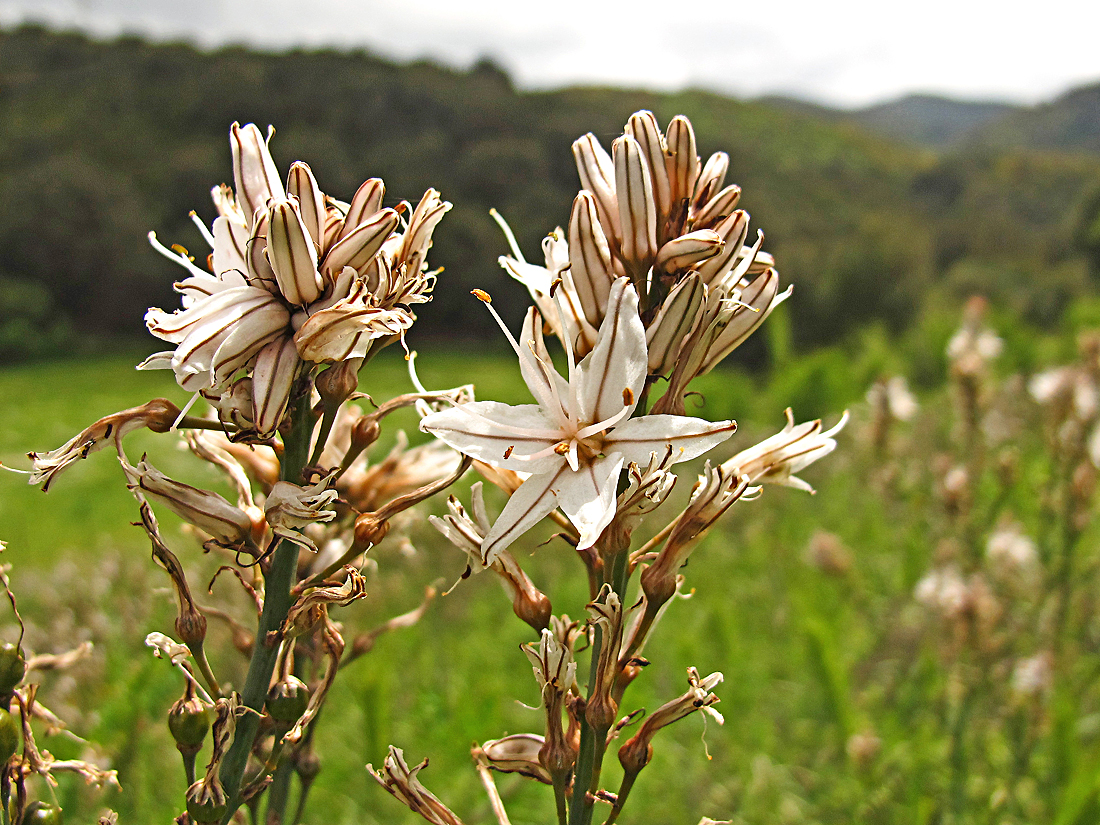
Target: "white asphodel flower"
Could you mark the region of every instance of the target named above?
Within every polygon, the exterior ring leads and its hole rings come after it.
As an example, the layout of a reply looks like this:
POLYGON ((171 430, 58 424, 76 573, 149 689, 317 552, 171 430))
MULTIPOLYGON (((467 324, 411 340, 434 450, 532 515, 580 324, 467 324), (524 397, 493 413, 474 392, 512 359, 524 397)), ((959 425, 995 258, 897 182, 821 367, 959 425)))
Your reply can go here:
POLYGON ((263 437, 275 433, 285 411, 294 382, 306 364, 329 363, 364 357, 377 340, 402 336, 416 318, 411 307, 430 300, 436 274, 427 271, 425 259, 434 229, 451 206, 430 188, 415 208, 404 202, 396 209, 382 206, 384 187, 381 179, 366 180, 348 204, 323 195, 306 163, 293 163, 284 186, 262 134, 255 125, 233 125, 230 134, 236 190, 217 186, 212 193, 220 214, 210 230, 195 219, 212 249, 207 272, 179 248, 166 249, 150 234, 154 247, 187 270, 190 275, 175 286, 182 296, 183 309, 172 313, 150 308, 145 321, 152 334, 175 345, 175 349, 152 355, 138 369, 171 368, 182 388, 218 398, 243 370, 251 377, 252 415, 248 416, 263 437))
POLYGON ((846 410, 836 425, 824 432, 820 420, 795 425, 792 411, 788 408, 785 412, 788 421, 782 431, 737 454, 722 464, 721 469, 731 477, 745 477, 749 483, 775 483, 814 493, 813 488, 795 474, 833 451, 837 445, 833 436, 845 426, 849 416, 846 410))
MULTIPOLYGON (((487 564, 521 534, 559 506, 580 531, 579 549, 591 547, 616 514, 616 486, 621 471, 628 462, 647 464, 652 453, 671 452, 670 464, 695 458, 729 437, 737 425, 732 421, 709 422, 702 419, 669 415, 646 415, 632 418, 646 380, 647 356, 644 327, 639 317, 637 292, 625 277, 612 283, 605 315, 591 350, 578 364, 567 345, 568 380, 554 370, 541 337, 541 319, 535 310, 528 311, 521 347, 493 311, 519 357, 522 375, 538 404, 512 406, 490 401, 470 402, 425 417, 420 426, 456 449, 493 466, 530 474, 511 498, 483 542, 481 552, 487 564)), ((488 304, 488 295, 477 296, 488 304)))

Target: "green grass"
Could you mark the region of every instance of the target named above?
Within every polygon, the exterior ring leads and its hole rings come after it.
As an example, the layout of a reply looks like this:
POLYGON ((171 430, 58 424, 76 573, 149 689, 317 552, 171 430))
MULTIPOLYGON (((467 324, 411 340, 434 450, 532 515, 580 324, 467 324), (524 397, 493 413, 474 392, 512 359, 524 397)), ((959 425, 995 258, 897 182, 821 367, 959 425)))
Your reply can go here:
MULTIPOLYGON (((759 501, 738 504, 694 553, 684 571, 692 599, 674 603, 645 651, 652 663, 629 690, 625 709, 656 706, 684 691, 686 666, 726 674, 718 693, 727 724, 704 729, 697 716, 660 733, 622 822, 695 824, 704 815, 744 824, 985 822, 993 798, 1010 794, 1003 821, 1088 822, 1097 804, 1097 668, 1089 584, 1096 576, 1095 530, 1081 539, 1080 574, 1061 692, 1046 704, 1020 705, 1006 689, 1012 663, 1046 645, 1039 602, 994 588, 1005 609, 995 653, 945 654, 947 632, 912 601, 913 585, 961 528, 938 505, 932 455, 952 451, 949 397, 937 395, 917 424, 901 433, 886 469, 871 457, 862 407, 835 454, 803 475, 820 490, 816 496, 770 486, 759 501), (834 533, 851 557, 848 572, 831 576, 805 561, 807 546, 818 529, 834 533), (878 752, 863 760, 847 753, 852 735, 877 735, 878 752), (1032 756, 1014 780, 1011 756, 1033 737, 1032 756), (971 690, 966 704, 958 701, 959 680, 971 690)), ((97 796, 74 783, 63 783, 58 794, 74 821, 89 821, 103 804, 121 811, 123 822, 169 821, 185 784, 162 719, 182 685, 142 644, 146 632, 171 629, 173 610, 165 576, 153 565, 115 459, 106 449, 65 473, 48 496, 8 476, 0 501, 0 529, 22 609, 33 626, 26 643, 33 651, 58 650, 88 638, 97 644, 97 656, 72 674, 46 674, 41 701, 71 717, 76 732, 103 745, 126 791, 97 796)), ((483 574, 438 599, 417 627, 381 637, 375 650, 342 671, 316 731, 323 764, 307 823, 412 823, 418 821, 373 783, 363 765, 380 762, 389 743, 403 747, 410 762, 432 758, 421 779, 472 825, 493 820, 468 756, 470 743, 541 727, 536 684, 519 646, 534 635, 515 618, 498 584, 483 574)), ((0 371, 0 460, 19 467, 23 451, 56 447, 99 416, 164 394, 181 404, 185 399, 166 374, 132 372, 133 358, 0 371)), ((367 599, 339 612, 348 638, 414 606, 428 583, 453 584, 463 571, 463 560, 421 523, 408 531, 416 553, 402 553, 396 532, 374 551, 367 599)), ((783 421, 771 393, 736 373, 721 373, 704 385, 708 415, 742 417, 742 428, 720 459, 775 431, 783 421)), ((523 402, 527 393, 511 359, 432 352, 421 358, 420 375, 430 388, 476 381, 479 397, 523 402)), ((1009 509, 1045 543, 1037 491, 1050 481, 1035 420, 1018 432, 1019 484, 999 499, 994 480, 980 486, 983 518, 1009 509)), ((559 612, 581 617, 586 598, 579 564, 565 545, 531 538, 515 548, 517 557, 559 612)), ((166 515, 164 535, 182 559, 202 602, 228 602, 243 616, 247 599, 225 578, 210 597, 201 592, 215 564, 166 515)), ((173 436, 134 435, 126 445, 187 480, 208 483, 214 478, 177 449, 173 436)), ((515 825, 549 822, 553 805, 542 787, 515 777, 499 778, 515 825)), ((399 350, 390 350, 371 366, 362 389, 381 400, 409 388, 399 350)), ((230 650, 224 627, 214 621, 209 636, 216 670, 239 682, 245 661, 230 650)), ((45 744, 60 756, 80 749, 55 738, 45 744)), ((676 495, 684 501, 693 477, 688 467, 676 495)), ((388 427, 376 449, 387 450, 393 434, 388 427)), ((618 784, 613 757, 605 787, 618 784)), ((788 374, 776 381, 787 393, 795 380, 788 374)), ((975 533, 979 554, 986 526, 975 533)))

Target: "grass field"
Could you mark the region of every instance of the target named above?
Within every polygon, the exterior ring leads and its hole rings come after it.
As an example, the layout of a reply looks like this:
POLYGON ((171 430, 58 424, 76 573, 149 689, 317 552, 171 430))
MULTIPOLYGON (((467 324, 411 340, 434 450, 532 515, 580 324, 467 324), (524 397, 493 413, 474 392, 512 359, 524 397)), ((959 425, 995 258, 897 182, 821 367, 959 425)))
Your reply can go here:
MULTIPOLYGON (((872 455, 867 409, 860 403, 835 455, 805 473, 818 495, 769 486, 760 501, 738 504, 694 554, 684 572, 693 598, 674 604, 646 651, 652 663, 626 695, 629 707, 653 707, 683 692, 687 665, 726 674, 719 695, 726 726, 703 728, 698 716, 662 732, 622 821, 695 825, 703 815, 743 823, 1088 822, 1096 812, 1100 719, 1095 591, 1096 531, 1085 523, 1068 549, 1058 522, 1056 467, 1045 450, 1038 410, 1015 398, 1012 439, 991 448, 965 514, 944 505, 941 465, 969 460, 953 442, 950 397, 945 388, 927 402, 918 421, 900 428, 887 455, 872 455), (938 618, 914 599, 914 588, 930 568, 947 560, 986 578, 1000 611, 988 622, 938 618), (1033 591, 997 579, 982 555, 989 533, 1009 512, 1035 536, 1044 568, 1033 591), (1015 663, 1042 651, 1056 651, 1053 686, 1028 697, 1010 685, 1015 663), (1011 485, 997 481, 1001 453, 1010 447, 1016 462, 1011 485), (1073 565, 1069 584, 1063 566, 1068 551, 1073 565)), ((162 719, 181 688, 178 678, 141 645, 149 630, 170 631, 173 612, 166 576, 152 563, 115 458, 105 449, 66 473, 47 497, 11 475, 0 497, 0 533, 35 653, 93 640, 96 655, 71 672, 43 676, 42 701, 60 713, 118 769, 124 791, 97 794, 71 783, 57 789, 69 822, 91 821, 103 805, 119 810, 122 822, 167 822, 177 811, 185 780, 162 719)), ((404 749, 410 763, 431 756, 423 781, 471 824, 493 820, 468 754, 471 743, 540 727, 539 696, 521 645, 534 634, 514 617, 497 583, 481 575, 436 601, 418 626, 382 637, 374 651, 343 670, 316 731, 323 766, 306 820, 311 823, 418 822, 375 785, 363 765, 380 762, 390 742, 404 749)), ((18 467, 26 450, 56 447, 98 416, 162 395, 185 400, 166 374, 133 372, 131 357, 0 371, 0 461, 18 467)), ((368 598, 340 613, 346 629, 367 628, 416 605, 426 584, 455 582, 465 566, 458 553, 416 522, 407 531, 414 553, 396 532, 371 553, 379 565, 368 577, 368 598)), ((723 458, 781 427, 782 411, 771 392, 736 373, 722 373, 703 388, 710 417, 733 415, 743 423, 723 458)), ((512 361, 433 353, 418 365, 426 385, 441 386, 477 380, 479 397, 519 402, 524 392, 512 361)), ((580 616, 586 597, 581 568, 565 545, 529 543, 515 552, 558 611, 580 616)), ((508 775, 498 782, 516 825, 551 821, 553 801, 543 787, 508 775)), ((126 443, 132 458, 146 449, 165 470, 193 482, 212 483, 167 436, 137 435, 126 443)), ((360 388, 382 400, 408 388, 403 361, 388 351, 360 388)), ((165 515, 165 533, 201 592, 214 563, 165 515)), ((218 671, 241 674, 244 660, 227 653, 214 656, 218 671)), ((45 745, 58 755, 81 753, 82 747, 56 737, 45 745)), ((213 624, 208 648, 229 649, 223 627, 213 624)), ((691 468, 680 473, 682 499, 693 481, 691 468)), ((239 598, 221 581, 219 600, 239 598)))

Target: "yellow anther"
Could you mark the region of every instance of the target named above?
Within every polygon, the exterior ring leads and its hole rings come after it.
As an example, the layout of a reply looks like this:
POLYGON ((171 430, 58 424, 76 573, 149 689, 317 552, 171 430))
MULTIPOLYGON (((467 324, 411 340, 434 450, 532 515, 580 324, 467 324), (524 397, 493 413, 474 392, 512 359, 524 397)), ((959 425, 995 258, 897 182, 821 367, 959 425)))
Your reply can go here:
POLYGON ((471 292, 472 296, 473 295, 481 301, 487 304, 491 304, 492 300, 490 295, 486 292, 480 289, 475 288, 471 292))
POLYGON ((631 406, 634 402, 634 394, 632 390, 628 387, 623 389, 622 395, 624 406, 631 406))
POLYGON ((554 452, 559 455, 566 455, 569 451, 569 444, 565 442, 561 442, 554 447, 554 452))

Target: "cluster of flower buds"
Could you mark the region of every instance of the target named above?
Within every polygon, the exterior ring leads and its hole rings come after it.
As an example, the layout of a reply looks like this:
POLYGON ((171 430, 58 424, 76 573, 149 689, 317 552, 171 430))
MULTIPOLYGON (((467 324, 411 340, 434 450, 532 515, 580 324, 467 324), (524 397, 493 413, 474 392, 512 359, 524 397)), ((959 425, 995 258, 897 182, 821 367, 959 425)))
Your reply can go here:
POLYGON ((514 255, 500 258, 502 266, 527 287, 553 333, 582 356, 594 347, 614 281, 627 276, 638 292, 647 346, 647 372, 650 382, 661 376, 669 379, 669 387, 654 412, 684 414, 683 398, 690 380, 709 371, 747 338, 791 291, 781 291, 773 257, 761 250, 762 233, 749 245, 749 214, 737 208, 741 192, 737 185, 724 185, 730 158, 720 151, 701 164, 689 119, 677 115, 663 134, 652 112, 641 111, 630 117, 623 134, 613 142, 610 155, 591 132, 572 144, 582 187, 573 204, 567 233, 559 227, 543 241, 544 266, 527 263, 502 219, 514 255))
POLYGON ((349 203, 322 194, 308 165, 293 163, 284 186, 263 136, 255 125, 233 125, 230 136, 236 192, 223 184, 212 191, 219 214, 210 231, 198 223, 212 249, 206 271, 180 248, 166 249, 150 234, 154 246, 187 269, 189 275, 175 286, 183 297, 184 309, 171 313, 151 308, 146 319, 149 331, 177 348, 150 356, 142 368, 172 368, 181 387, 204 394, 217 408, 223 422, 263 440, 277 432, 297 380, 316 365, 363 358, 373 346, 400 338, 415 320, 411 306, 430 300, 436 276, 427 270, 426 258, 434 228, 451 206, 430 188, 415 208, 403 201, 395 208, 383 207, 384 185, 380 179, 366 180, 349 203))

